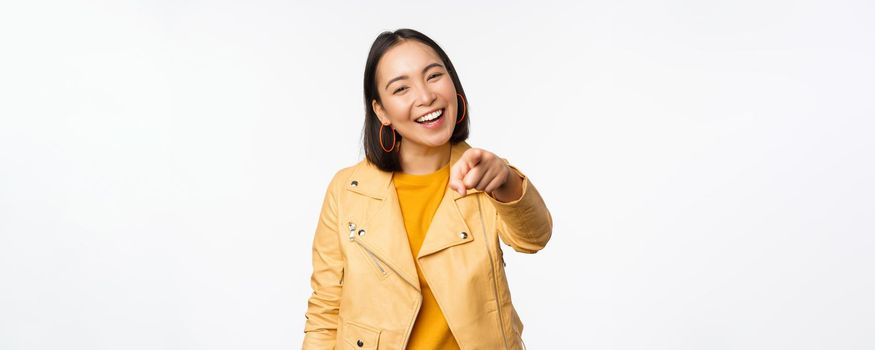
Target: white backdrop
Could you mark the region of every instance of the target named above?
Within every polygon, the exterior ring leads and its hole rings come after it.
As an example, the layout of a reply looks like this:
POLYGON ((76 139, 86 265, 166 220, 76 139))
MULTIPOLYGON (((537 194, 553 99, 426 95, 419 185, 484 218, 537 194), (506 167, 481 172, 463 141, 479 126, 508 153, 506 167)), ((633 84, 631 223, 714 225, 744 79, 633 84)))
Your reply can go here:
POLYGON ((524 338, 531 349, 875 349, 875 156, 875 5, 865 1, 671 1, 553 2, 324 3, 197 1, 11 1, 0 4, 0 349, 299 349, 309 287, 311 244, 325 187, 336 170, 361 160, 362 72, 370 44, 381 31, 409 27, 433 37, 453 59, 470 100, 471 145, 495 152, 525 171, 544 197, 554 218, 554 237, 545 250, 531 256, 505 249, 513 298, 525 325, 524 338))

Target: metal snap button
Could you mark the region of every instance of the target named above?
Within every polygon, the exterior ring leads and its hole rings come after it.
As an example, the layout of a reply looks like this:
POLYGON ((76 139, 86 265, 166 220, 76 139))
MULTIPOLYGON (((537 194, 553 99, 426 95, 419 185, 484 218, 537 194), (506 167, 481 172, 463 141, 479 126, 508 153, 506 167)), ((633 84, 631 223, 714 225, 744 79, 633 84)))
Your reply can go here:
POLYGON ((364 229, 360 229, 358 232, 359 237, 360 236, 364 236, 366 232, 365 231, 364 229))
POLYGON ((466 239, 468 236, 468 234, 464 231, 459 234, 459 235, 461 239, 466 239))
POLYGON ((363 347, 364 343, 360 338, 356 343, 358 347, 363 347))
POLYGON ((353 187, 357 187, 358 183, 358 181, 354 180, 349 184, 353 187))

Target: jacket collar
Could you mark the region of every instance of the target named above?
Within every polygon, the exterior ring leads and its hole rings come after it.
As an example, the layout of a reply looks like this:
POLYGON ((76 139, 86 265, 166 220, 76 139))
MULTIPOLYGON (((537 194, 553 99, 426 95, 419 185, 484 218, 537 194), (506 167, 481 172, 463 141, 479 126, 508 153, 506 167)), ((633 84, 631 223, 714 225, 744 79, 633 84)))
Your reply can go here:
MULTIPOLYGON (((378 199, 386 199, 388 192, 391 188, 394 173, 381 170, 375 165, 366 159, 359 162, 359 165, 352 175, 355 182, 350 181, 345 185, 348 190, 378 199)), ((464 152, 471 147, 467 142, 463 141, 451 146, 451 155, 449 163, 451 167, 455 164, 464 152)), ((455 200, 463 196, 454 190, 450 189, 447 193, 455 200)), ((466 191, 466 196, 483 191, 473 188, 466 191)))

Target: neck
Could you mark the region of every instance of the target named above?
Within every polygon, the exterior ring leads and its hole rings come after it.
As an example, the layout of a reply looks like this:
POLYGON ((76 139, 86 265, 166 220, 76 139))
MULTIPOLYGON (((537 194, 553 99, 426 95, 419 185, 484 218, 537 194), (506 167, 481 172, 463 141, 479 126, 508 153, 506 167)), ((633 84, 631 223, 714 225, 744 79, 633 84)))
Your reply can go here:
POLYGON ((450 162, 451 150, 452 145, 449 141, 443 145, 435 147, 431 147, 419 145, 409 142, 401 142, 400 155, 400 160, 403 173, 416 175, 421 174, 428 174, 436 171, 450 162))

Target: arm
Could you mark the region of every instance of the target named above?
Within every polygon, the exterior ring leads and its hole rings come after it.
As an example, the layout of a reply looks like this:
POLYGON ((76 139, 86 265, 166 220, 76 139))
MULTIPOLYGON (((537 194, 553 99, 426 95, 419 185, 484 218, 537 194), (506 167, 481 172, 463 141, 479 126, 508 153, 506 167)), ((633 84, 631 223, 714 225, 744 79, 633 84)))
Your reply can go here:
POLYGON ((486 193, 496 210, 497 215, 496 228, 502 240, 516 251, 531 254, 543 249, 551 237, 552 233, 552 217, 542 198, 534 186, 524 174, 515 167, 508 163, 511 173, 509 178, 505 184, 491 193, 486 193))
POLYGON ((534 253, 544 248, 552 233, 552 218, 541 196, 525 175, 507 161, 491 152, 481 149, 469 148, 460 156, 451 169, 449 186, 464 196, 468 188, 476 188, 484 192, 496 211, 496 230, 503 241, 517 251, 527 253, 534 253))
POLYGON ((313 242, 312 255, 313 272, 311 278, 311 284, 313 292, 309 299, 305 325, 303 349, 334 349, 335 345, 339 307, 341 297, 343 270, 344 262, 338 235, 338 196, 336 174, 325 194, 320 215, 313 242))

